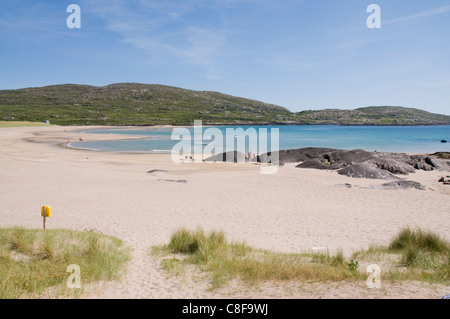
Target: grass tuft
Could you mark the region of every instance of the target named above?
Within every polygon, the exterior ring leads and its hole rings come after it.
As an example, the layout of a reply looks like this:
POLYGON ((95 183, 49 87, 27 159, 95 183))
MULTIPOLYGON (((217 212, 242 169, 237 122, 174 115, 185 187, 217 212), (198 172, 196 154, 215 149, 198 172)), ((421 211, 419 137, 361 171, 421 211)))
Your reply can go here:
POLYGON ((126 263, 130 258, 129 252, 118 239, 90 232, 81 232, 66 230, 38 230, 19 228, 0 229, 0 299, 23 298, 38 295, 47 288, 55 286, 61 288, 64 293, 72 293, 65 285, 69 274, 66 267, 71 264, 76 264, 80 266, 82 284, 100 280, 106 280, 119 279, 126 263))
POLYGON ((409 229, 411 228, 403 228, 400 232, 392 241, 389 246, 390 251, 409 250, 407 249, 421 250, 444 253, 448 251, 449 244, 443 239, 438 235, 430 231, 424 231, 420 229, 414 230, 409 229))
POLYGON ((378 264, 382 270, 382 279, 395 280, 415 280, 450 285, 450 245, 440 236, 430 231, 403 229, 394 237, 389 246, 371 245, 369 249, 355 252, 348 261, 341 250, 334 255, 328 253, 319 253, 284 254, 251 248, 244 243, 227 242, 223 232, 213 231, 207 234, 201 228, 191 231, 183 228, 173 234, 168 245, 153 248, 154 253, 161 255, 170 254, 183 254, 181 258, 163 259, 163 267, 168 270, 176 269, 178 274, 182 265, 196 265, 210 274, 213 288, 221 286, 231 279, 238 278, 247 282, 254 283, 269 280, 292 280, 317 281, 366 280, 368 275, 364 271, 366 265, 374 263, 378 264))
POLYGON ((450 282, 450 244, 443 238, 437 234, 430 231, 418 229, 403 228, 399 232, 391 241, 388 247, 374 246, 367 251, 361 251, 354 255, 364 260, 380 262, 384 263, 385 272, 388 278, 392 280, 415 280, 448 285, 450 282), (392 260, 392 256, 398 257, 392 260))
MULTIPOLYGON (((334 256, 314 254, 287 254, 270 252, 251 248, 244 243, 228 242, 223 232, 213 231, 207 234, 201 228, 191 231, 183 228, 175 232, 171 237, 169 244, 163 247, 156 248, 152 250, 160 254, 162 252, 180 254, 185 254, 184 258, 176 259, 177 263, 191 264, 196 265, 210 273, 212 277, 212 288, 221 286, 231 279, 238 278, 251 283, 267 280, 286 280, 299 279, 316 281, 339 280, 363 276, 357 270, 349 268, 341 251, 334 256)), ((172 260, 163 259, 163 267, 168 269, 173 265, 172 260)))

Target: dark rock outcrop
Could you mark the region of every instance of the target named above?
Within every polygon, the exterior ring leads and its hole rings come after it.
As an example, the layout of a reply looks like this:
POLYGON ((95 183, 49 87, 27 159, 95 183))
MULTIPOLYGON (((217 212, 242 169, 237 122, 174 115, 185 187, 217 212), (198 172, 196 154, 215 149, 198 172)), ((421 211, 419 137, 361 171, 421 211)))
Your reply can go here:
POLYGON ((445 176, 447 177, 442 177, 437 181, 444 184, 442 185, 450 185, 450 176, 445 176))
POLYGON ((399 175, 406 175, 413 173, 417 170, 422 170, 429 171, 433 170, 450 171, 450 162, 433 155, 410 155, 403 153, 377 152, 369 152, 362 150, 341 150, 321 148, 306 148, 287 151, 279 151, 279 162, 290 162, 301 161, 296 167, 301 168, 310 168, 326 170, 337 170, 339 174, 359 178, 392 179, 399 179, 399 175))
MULTIPOLYGON (((316 148, 311 147, 291 150, 285 150, 260 155, 251 161, 279 165, 286 163, 300 163, 295 167, 302 168, 309 168, 325 170, 336 170, 339 174, 356 178, 387 179, 396 181, 401 180, 400 176, 413 173, 417 170, 432 171, 430 170, 450 171, 450 154, 444 152, 427 155, 410 155, 403 153, 377 152, 369 152, 361 149, 351 150, 342 150, 326 148, 316 148)), ((233 152, 223 153, 207 158, 206 161, 214 161, 245 162, 245 154, 235 151, 233 152)))
POLYGON ((301 168, 309 168, 326 170, 331 169, 337 169, 333 166, 332 168, 330 164, 330 163, 323 160, 324 159, 319 159, 315 158, 317 159, 310 159, 303 162, 297 165, 296 167, 301 168))
POLYGON ((321 157, 322 154, 331 152, 336 151, 336 149, 326 148, 319 148, 310 147, 306 148, 297 149, 289 150, 283 150, 279 151, 279 161, 283 163, 297 163, 306 161, 310 159, 315 159, 321 157))
POLYGON ((338 170, 339 174, 354 178, 359 178, 382 179, 393 179, 397 180, 401 178, 388 171, 383 169, 379 169, 377 166, 370 162, 364 162, 362 163, 358 163, 338 170))
POLYGON ((437 153, 431 154, 431 155, 440 159, 450 159, 450 152, 435 152, 437 153))
POLYGON ((215 161, 222 162, 226 162, 241 163, 245 162, 245 156, 243 153, 236 151, 232 151, 228 152, 222 153, 206 158, 205 161, 207 162, 211 162, 215 161))
MULTIPOLYGON (((310 147, 306 148, 287 150, 283 150, 275 152, 271 152, 265 153, 260 155, 260 163, 271 163, 277 165, 283 165, 286 163, 298 163, 307 161, 310 159, 316 159, 320 157, 324 153, 336 151, 335 149, 327 148, 317 148, 310 147)), ((255 162, 258 160, 255 158, 251 161, 255 162)))

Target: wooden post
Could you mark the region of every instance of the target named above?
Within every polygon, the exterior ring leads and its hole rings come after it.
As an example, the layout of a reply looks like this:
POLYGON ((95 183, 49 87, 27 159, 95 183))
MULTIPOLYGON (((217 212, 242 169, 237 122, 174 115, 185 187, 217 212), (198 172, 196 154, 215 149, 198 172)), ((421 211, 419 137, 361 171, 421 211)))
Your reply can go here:
POLYGON ((46 208, 44 204, 43 209, 43 228, 45 231, 46 217, 46 208))
POLYGON ((41 211, 43 219, 43 228, 45 231, 46 223, 46 219, 47 217, 51 217, 51 207, 45 205, 41 207, 41 211))

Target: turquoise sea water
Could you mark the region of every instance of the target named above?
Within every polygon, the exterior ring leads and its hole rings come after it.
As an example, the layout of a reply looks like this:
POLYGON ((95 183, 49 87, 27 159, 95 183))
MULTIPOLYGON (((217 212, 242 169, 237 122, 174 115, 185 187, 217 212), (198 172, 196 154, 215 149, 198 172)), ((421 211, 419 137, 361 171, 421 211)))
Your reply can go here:
MULTIPOLYGON (((288 126, 264 126, 240 127, 244 130, 243 134, 236 131, 235 138, 240 138, 248 128, 254 128, 256 132, 261 132, 266 128, 268 133, 268 150, 270 150, 270 134, 274 128, 279 130, 279 150, 309 147, 324 147, 340 149, 363 149, 369 151, 405 152, 430 153, 440 151, 450 152, 450 126, 345 126, 323 125, 290 125, 288 126), (441 143, 441 140, 447 140, 447 143, 441 143)), ((101 151, 131 152, 169 153, 180 140, 171 140, 172 128, 164 128, 144 127, 131 129, 124 128, 104 129, 88 129, 79 132, 81 137, 86 133, 116 134, 140 136, 145 137, 145 139, 106 141, 87 141, 70 143, 70 147, 89 149, 101 151)), ((203 140, 198 142, 203 146, 215 144, 214 136, 209 136, 206 125, 203 129, 203 140)), ((238 126, 217 127, 225 137, 226 129, 236 129, 238 126)), ((193 127, 187 128, 193 137, 193 127)), ((222 145, 226 145, 225 138, 222 145)))

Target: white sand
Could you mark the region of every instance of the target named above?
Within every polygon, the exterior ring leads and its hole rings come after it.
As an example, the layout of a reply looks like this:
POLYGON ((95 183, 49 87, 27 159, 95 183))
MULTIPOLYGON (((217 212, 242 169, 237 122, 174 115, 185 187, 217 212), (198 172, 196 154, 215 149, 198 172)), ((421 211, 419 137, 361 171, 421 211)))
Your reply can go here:
MULTIPOLYGON (((381 184, 386 181, 348 178, 334 172, 295 168, 291 163, 281 167, 276 175, 260 175, 260 166, 255 164, 174 164, 168 155, 111 153, 69 149, 55 146, 70 139, 75 142, 80 134, 73 131, 76 127, 54 127, 0 128, 0 227, 21 226, 31 228, 42 228, 41 205, 51 205, 53 216, 47 221, 47 228, 65 228, 79 230, 92 230, 120 238, 133 248, 133 257, 123 281, 90 285, 83 297, 102 298, 353 298, 439 298, 450 292, 449 287, 419 283, 383 283, 382 289, 368 289, 364 283, 263 283, 254 287, 243 287, 242 283, 234 282, 227 287, 212 291, 208 290, 208 284, 196 277, 182 279, 171 276, 161 269, 157 260, 147 253, 150 246, 167 243, 172 232, 180 227, 192 228, 200 226, 207 230, 223 230, 229 239, 241 240, 254 247, 283 252, 300 252, 323 246, 332 252, 341 249, 348 255, 373 243, 386 245, 403 226, 420 227, 434 231, 450 240, 449 201, 450 187, 437 182, 442 172, 417 172, 407 177, 426 186, 427 190, 377 190, 364 187, 381 184), (169 172, 146 173, 153 169, 161 169, 169 172), (345 183, 353 184, 352 188, 343 187, 345 183), (182 184, 175 180, 186 180, 182 184)), ((81 134, 84 140, 117 138, 117 136, 81 134)))

